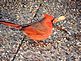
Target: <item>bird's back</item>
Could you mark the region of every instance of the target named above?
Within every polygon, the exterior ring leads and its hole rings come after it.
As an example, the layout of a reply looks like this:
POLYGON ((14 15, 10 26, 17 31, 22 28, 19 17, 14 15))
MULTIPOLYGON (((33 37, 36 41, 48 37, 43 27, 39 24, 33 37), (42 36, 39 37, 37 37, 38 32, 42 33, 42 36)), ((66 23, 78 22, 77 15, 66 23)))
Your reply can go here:
POLYGON ((30 37, 31 39, 36 40, 43 40, 49 37, 49 36, 52 32, 52 25, 51 21, 53 18, 50 19, 50 17, 47 17, 42 20, 42 21, 34 23, 35 24, 31 24, 31 26, 27 27, 26 27, 22 30, 25 34, 26 35, 30 37), (48 20, 48 18, 49 18, 49 19, 48 20), (49 20, 50 20, 50 21, 49 22, 49 20))

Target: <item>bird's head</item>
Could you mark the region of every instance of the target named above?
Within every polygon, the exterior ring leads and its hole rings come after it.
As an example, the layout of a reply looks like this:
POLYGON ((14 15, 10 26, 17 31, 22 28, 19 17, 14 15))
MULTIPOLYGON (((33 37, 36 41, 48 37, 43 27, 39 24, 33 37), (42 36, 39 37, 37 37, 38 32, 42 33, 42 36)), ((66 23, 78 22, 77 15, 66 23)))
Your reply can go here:
POLYGON ((54 18, 53 16, 46 14, 42 15, 44 16, 44 19, 46 19, 46 22, 51 22, 55 23, 63 20, 67 17, 63 16, 61 16, 57 18, 54 18))
POLYGON ((45 22, 50 22, 55 18, 53 16, 46 14, 43 15, 45 20, 47 21, 45 22))

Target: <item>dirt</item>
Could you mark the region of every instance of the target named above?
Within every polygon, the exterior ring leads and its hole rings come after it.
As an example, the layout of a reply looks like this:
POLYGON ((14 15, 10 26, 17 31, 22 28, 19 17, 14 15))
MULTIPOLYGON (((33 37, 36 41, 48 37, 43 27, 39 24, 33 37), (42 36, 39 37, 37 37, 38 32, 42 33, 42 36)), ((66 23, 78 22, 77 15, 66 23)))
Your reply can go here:
POLYGON ((0 61, 12 61, 13 58, 14 58, 14 60, 13 61, 81 61, 81 1, 79 0, 0 0, 0 20, 5 21, 6 21, 22 25, 26 25, 32 22, 36 22, 41 20, 40 19, 43 17, 41 16, 43 13, 47 13, 51 15, 56 18, 57 18, 62 15, 67 17, 66 18, 64 21, 60 22, 57 23, 53 25, 54 27, 57 26, 61 27, 67 30, 68 33, 65 32, 61 30, 59 30, 56 28, 53 29, 53 33, 52 34, 48 39, 42 41, 45 43, 47 43, 47 46, 34 46, 35 43, 31 41, 28 37, 26 37, 23 43, 18 52, 19 53, 16 53, 17 49, 18 49, 18 47, 22 40, 24 36, 24 34, 20 31, 11 27, 10 27, 0 24, 0 61), (34 17, 35 11, 36 13, 36 17, 34 17), (41 3, 41 7, 39 8, 39 6, 41 3), (36 11, 38 8, 40 9, 36 12, 36 11), (16 56, 15 55, 15 52, 16 54, 16 56), (13 57, 15 56, 15 57, 16 58, 13 57))

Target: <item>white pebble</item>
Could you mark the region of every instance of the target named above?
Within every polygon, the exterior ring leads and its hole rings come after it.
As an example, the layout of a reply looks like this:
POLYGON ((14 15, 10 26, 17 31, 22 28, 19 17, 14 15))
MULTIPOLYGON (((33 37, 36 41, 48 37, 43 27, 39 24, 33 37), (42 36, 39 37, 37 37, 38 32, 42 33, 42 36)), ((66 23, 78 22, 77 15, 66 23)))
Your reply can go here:
POLYGON ((1 30, 0 32, 2 32, 1 30))

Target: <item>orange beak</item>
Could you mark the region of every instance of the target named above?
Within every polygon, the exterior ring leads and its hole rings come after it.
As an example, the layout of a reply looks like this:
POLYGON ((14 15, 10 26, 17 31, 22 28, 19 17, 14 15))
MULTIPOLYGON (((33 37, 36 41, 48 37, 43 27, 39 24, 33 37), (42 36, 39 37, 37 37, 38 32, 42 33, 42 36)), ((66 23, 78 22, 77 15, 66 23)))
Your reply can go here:
POLYGON ((65 16, 61 16, 59 17, 54 19, 53 22, 54 23, 65 20, 66 17, 65 16))

